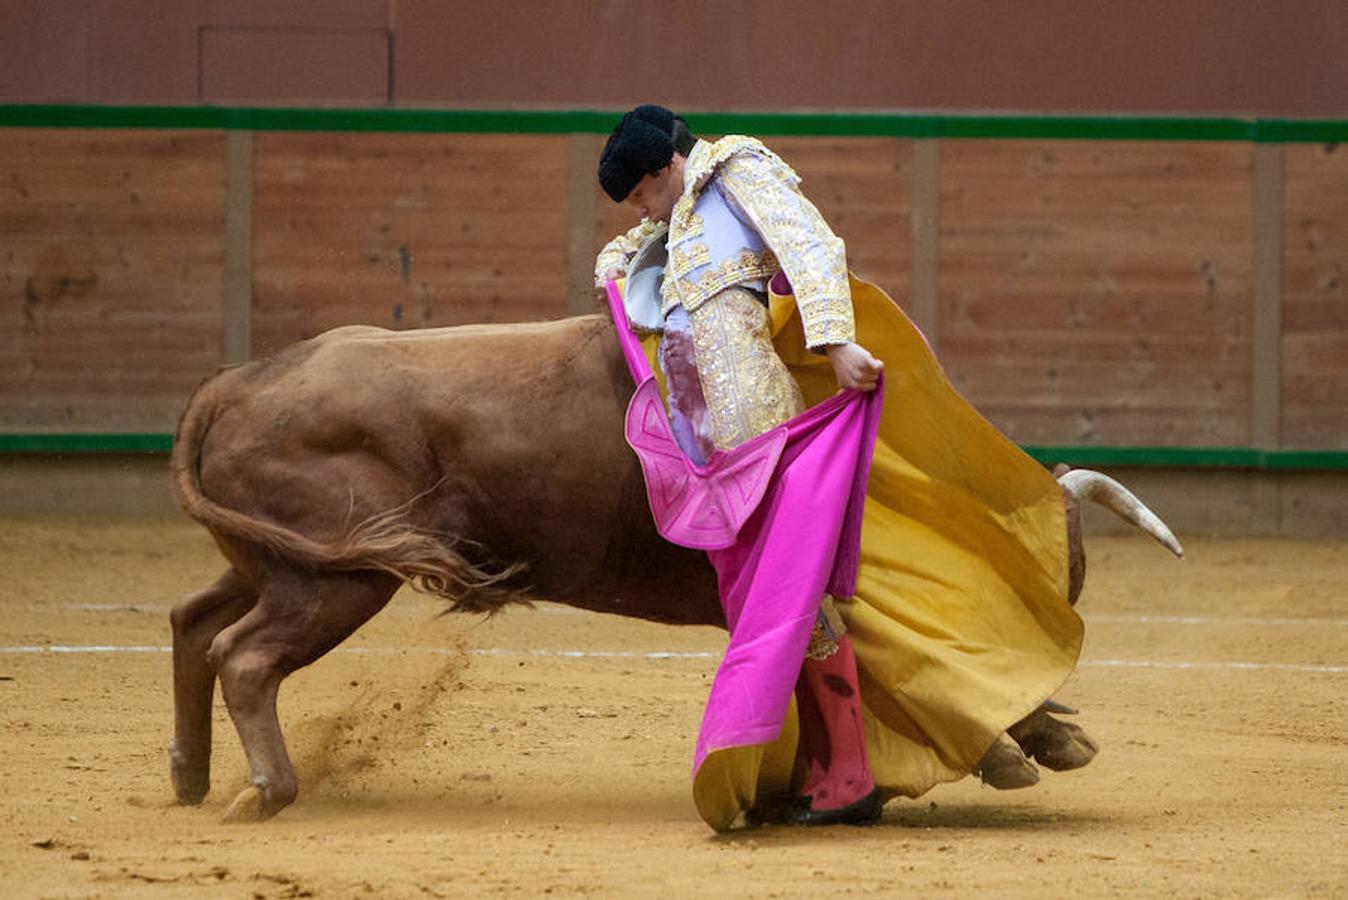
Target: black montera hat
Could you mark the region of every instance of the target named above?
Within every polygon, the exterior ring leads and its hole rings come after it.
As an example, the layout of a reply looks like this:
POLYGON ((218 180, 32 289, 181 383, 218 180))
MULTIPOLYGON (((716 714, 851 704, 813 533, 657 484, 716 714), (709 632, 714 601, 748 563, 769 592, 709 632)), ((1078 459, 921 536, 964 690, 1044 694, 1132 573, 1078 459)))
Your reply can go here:
POLYGON ((654 104, 644 104, 633 109, 629 115, 660 128, 664 132, 672 136, 676 119, 676 115, 666 107, 654 104))
POLYGON ((662 107, 646 105, 625 114, 610 135, 600 157, 598 172, 599 183, 614 202, 622 202, 645 175, 657 172, 670 163, 674 153, 674 146, 672 138, 673 114, 662 107), (668 115, 668 127, 662 127, 665 118, 658 111, 668 115))

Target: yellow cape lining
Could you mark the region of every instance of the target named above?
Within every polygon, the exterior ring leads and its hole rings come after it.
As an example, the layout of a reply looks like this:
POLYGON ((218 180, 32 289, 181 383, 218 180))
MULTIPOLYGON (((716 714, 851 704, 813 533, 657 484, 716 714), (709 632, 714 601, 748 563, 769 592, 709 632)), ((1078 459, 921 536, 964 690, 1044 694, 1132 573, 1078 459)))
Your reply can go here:
MULTIPOLYGON (((886 397, 868 487, 856 598, 838 603, 857 654, 870 762, 877 784, 888 795, 918 796, 934 785, 967 775, 996 737, 1054 693, 1074 670, 1084 634, 1081 620, 1067 602, 1068 558, 1063 497, 1053 477, 984 419, 949 384, 921 334, 887 294, 853 276, 851 286, 859 342, 885 363, 886 397)), ((714 752, 704 762, 694 782, 694 800, 701 816, 716 830, 728 829, 759 797, 790 790, 798 730, 793 706, 779 738, 772 744, 714 752)), ((776 349, 800 384, 808 406, 816 404, 837 390, 827 358, 806 351, 793 297, 773 295, 770 308, 776 349)), ((656 373, 654 337, 645 344, 656 373)))

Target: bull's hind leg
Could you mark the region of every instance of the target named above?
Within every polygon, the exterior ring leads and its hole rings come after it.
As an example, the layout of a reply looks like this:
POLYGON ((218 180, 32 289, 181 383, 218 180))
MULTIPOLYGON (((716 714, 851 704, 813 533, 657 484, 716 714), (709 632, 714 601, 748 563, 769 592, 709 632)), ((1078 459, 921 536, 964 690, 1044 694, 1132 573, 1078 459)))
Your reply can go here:
POLYGON ((211 642, 221 630, 240 618, 257 600, 256 594, 232 567, 212 586, 187 598, 174 607, 170 615, 173 637, 175 735, 170 751, 171 776, 178 801, 184 804, 199 804, 209 790, 210 770, 212 702, 216 673, 206 657, 211 642))
POLYGON ((294 801, 299 785, 287 751, 275 709, 280 683, 291 672, 312 662, 342 641, 385 605, 398 586, 392 577, 360 574, 320 577, 281 572, 268 579, 257 605, 236 623, 218 634, 208 653, 219 674, 223 697, 248 759, 252 784, 235 798, 225 814, 225 821, 257 821, 269 818, 294 801))

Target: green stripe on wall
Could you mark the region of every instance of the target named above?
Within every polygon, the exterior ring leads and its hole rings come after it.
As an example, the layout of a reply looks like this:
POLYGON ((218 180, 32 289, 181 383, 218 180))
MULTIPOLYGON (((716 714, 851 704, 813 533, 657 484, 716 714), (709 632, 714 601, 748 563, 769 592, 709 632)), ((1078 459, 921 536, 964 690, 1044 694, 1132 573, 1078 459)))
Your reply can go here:
MULTIPOLYGON (((706 113, 687 113, 691 130, 711 134, 744 133, 766 136, 878 136, 920 138, 1001 138, 1114 140, 1249 141, 1261 143, 1331 143, 1348 141, 1348 120, 1295 120, 1173 117, 1094 116, 933 115, 865 113, 706 113)), ((194 106, 30 105, 0 105, 0 127, 213 129, 279 131, 482 133, 608 133, 620 113, 596 110, 467 110, 391 108, 349 109, 263 108, 194 106)))
POLYGON ((0 453, 30 453, 41 454, 82 453, 165 453, 172 449, 173 435, 153 433, 87 433, 83 434, 0 434, 0 453))
MULTIPOLYGON (((1348 451, 1324 450, 1293 450, 1265 451, 1249 448, 1134 447, 1063 445, 1023 445, 1023 449, 1033 458, 1045 464, 1062 463, 1079 466, 1266 469, 1271 470, 1325 470, 1348 469, 1348 451)), ((172 448, 173 435, 165 433, 73 433, 25 434, 0 434, 0 453, 31 454, 166 453, 172 448)))
POLYGON ((1250 448, 1072 446, 1023 445, 1022 449, 1039 462, 1046 464, 1066 463, 1073 466, 1207 468, 1230 468, 1276 470, 1317 470, 1348 469, 1348 451, 1316 450, 1288 450, 1266 451, 1250 448))

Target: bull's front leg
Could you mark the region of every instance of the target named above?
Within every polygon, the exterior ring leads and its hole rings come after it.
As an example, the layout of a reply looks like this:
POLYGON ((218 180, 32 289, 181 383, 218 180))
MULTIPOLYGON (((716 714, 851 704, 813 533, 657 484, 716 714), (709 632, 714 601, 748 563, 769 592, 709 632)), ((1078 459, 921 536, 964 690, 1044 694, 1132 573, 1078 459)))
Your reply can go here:
POLYGON ((1028 716, 1013 725, 997 739, 980 760, 974 771, 987 785, 1003 790, 1032 786, 1039 781, 1038 771, 1032 760, 1055 772, 1079 768, 1088 764, 1098 752, 1099 746, 1081 727, 1054 717, 1051 712, 1075 714, 1074 710, 1052 701, 1048 701, 1028 716))
POLYGON ((1073 714, 1074 710, 1049 701, 1010 728, 1008 732, 1025 754, 1051 770, 1062 771, 1079 768, 1091 762, 1100 747, 1081 727, 1054 717, 1052 711, 1073 714))

